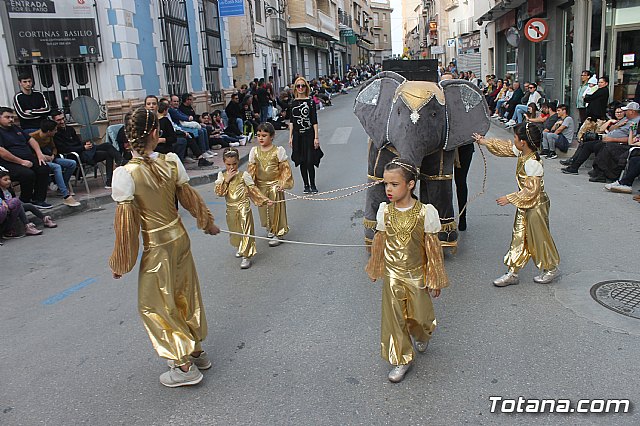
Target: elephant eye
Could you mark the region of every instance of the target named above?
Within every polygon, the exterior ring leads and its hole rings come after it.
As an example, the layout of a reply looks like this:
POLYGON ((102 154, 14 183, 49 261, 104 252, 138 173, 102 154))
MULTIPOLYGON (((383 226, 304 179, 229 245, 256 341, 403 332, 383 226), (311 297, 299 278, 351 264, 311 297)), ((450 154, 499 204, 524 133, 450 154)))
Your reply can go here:
POLYGON ((431 113, 432 117, 436 117, 437 113, 436 115, 436 112, 433 112, 431 113))

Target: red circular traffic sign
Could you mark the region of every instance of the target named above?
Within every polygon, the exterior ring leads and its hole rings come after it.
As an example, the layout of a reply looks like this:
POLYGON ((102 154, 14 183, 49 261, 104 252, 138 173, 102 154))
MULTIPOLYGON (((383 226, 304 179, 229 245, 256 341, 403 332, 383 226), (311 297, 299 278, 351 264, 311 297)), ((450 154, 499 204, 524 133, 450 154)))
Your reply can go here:
POLYGON ((532 42, 540 42, 546 39, 549 31, 549 27, 545 19, 541 18, 533 18, 528 21, 525 26, 524 30, 524 34, 527 39, 532 42))

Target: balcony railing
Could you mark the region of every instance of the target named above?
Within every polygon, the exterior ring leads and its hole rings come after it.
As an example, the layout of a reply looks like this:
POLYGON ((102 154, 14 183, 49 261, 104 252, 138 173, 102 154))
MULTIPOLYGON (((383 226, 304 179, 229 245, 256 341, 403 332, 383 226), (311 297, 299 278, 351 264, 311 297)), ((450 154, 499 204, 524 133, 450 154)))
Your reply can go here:
POLYGON ((269 40, 276 42, 287 42, 287 34, 286 21, 281 18, 272 16, 270 19, 270 23, 269 40))
POLYGON ((339 25, 350 28, 352 28, 352 16, 348 14, 341 10, 339 10, 338 13, 338 19, 339 25))

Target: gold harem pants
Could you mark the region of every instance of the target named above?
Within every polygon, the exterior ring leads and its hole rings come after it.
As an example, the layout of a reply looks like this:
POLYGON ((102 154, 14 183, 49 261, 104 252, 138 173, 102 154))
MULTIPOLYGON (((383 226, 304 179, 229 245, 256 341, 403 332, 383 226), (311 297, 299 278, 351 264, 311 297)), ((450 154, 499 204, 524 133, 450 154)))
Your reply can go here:
MULTIPOLYGON (((271 206, 265 205, 258 208, 262 227, 266 228, 268 232, 272 233, 281 238, 289 232, 286 208, 286 203, 282 202, 277 202, 271 206)), ((256 185, 261 192, 268 198, 273 201, 280 201, 284 200, 284 193, 276 190, 278 183, 277 181, 269 181, 265 182, 256 182, 256 185)))
MULTIPOLYGON (((254 223, 252 211, 248 200, 233 205, 227 205, 226 218, 227 224, 230 231, 241 233, 247 235, 254 235, 254 223)), ((238 250, 236 251, 246 258, 252 258, 257 252, 255 238, 230 234, 230 244, 238 250)))
POLYGON ((149 232, 143 231, 144 248, 139 273, 138 308, 145 327, 153 345, 159 356, 176 362, 176 365, 182 365, 188 362, 190 353, 202 350, 200 342, 207 336, 207 324, 201 297, 198 277, 190 249, 190 239, 181 222, 179 221, 170 227, 149 232))
POLYGON ((381 357, 393 365, 402 365, 410 363, 415 355, 411 337, 418 341, 425 342, 429 340, 436 326, 436 320, 432 302, 427 289, 423 288, 425 281, 422 273, 413 278, 399 276, 392 271, 386 271, 383 287, 381 325, 381 357))
POLYGON ((559 265, 560 261, 559 255, 549 229, 549 213, 550 203, 548 199, 535 207, 528 209, 523 209, 517 208, 513 226, 512 237, 510 248, 504 258, 505 265, 516 273, 525 266, 531 257, 539 269, 549 270, 555 268, 559 265))

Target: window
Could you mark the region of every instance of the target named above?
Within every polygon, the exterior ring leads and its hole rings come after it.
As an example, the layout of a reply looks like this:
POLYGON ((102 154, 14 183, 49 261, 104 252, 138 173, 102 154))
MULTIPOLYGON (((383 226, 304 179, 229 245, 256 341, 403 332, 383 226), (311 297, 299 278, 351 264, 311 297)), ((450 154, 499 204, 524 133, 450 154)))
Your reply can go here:
POLYGON ((262 23, 262 0, 255 0, 255 18, 256 22, 261 23, 262 23))
POLYGON ((379 24, 379 15, 376 11, 374 14, 374 26, 376 26, 376 28, 379 24))
POLYGON ((211 99, 212 103, 217 103, 222 101, 222 94, 220 89, 219 68, 224 67, 221 38, 220 34, 218 8, 218 0, 204 0, 201 19, 202 27, 203 46, 205 74, 205 82, 207 91, 211 94, 211 99))
POLYGON ((387 19, 387 15, 388 14, 384 13, 382 15, 382 21, 386 21, 387 19))
POLYGON ((164 65, 167 83, 167 88, 170 93, 180 94, 187 92, 186 66, 192 64, 191 49, 189 35, 189 30, 187 17, 186 0, 160 0, 159 7, 162 35, 161 42, 163 46, 164 58, 164 65))
POLYGON ((28 73, 33 76, 34 84, 34 88, 44 94, 52 109, 60 109, 69 115, 71 102, 76 98, 83 95, 95 98, 99 104, 102 102, 100 94, 97 76, 96 63, 68 63, 48 64, 26 65, 17 67, 17 71, 28 73))
POLYGON ((388 43, 388 38, 387 34, 384 34, 383 39, 383 40, 385 44, 388 43))

